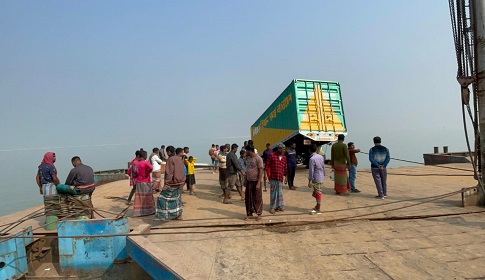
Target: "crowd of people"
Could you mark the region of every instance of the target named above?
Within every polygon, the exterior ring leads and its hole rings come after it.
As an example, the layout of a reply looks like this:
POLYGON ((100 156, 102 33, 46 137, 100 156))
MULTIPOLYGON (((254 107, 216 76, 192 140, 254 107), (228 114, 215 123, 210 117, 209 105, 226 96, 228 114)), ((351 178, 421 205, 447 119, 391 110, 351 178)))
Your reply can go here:
MULTIPOLYGON (((283 186, 287 184, 290 190, 298 189, 294 184, 297 162, 296 144, 292 143, 287 147, 283 144, 277 144, 273 149, 269 142, 260 157, 251 139, 244 143, 238 154, 238 144, 212 145, 208 153, 212 163, 211 167, 213 174, 218 174, 219 184, 223 204, 231 204, 231 192, 236 190, 246 207, 246 219, 253 217, 260 221, 263 212, 262 185, 266 192, 266 182, 270 187, 270 200, 269 211, 272 215, 279 211, 284 211, 285 206, 283 194, 283 186)), ((135 157, 130 164, 128 173, 132 190, 128 198, 129 205, 134 195, 133 211, 135 216, 142 216, 154 214, 157 218, 166 220, 175 219, 181 220, 185 202, 181 201, 185 186, 190 195, 196 195, 193 187, 196 183, 195 172, 195 163, 198 159, 188 155, 190 151, 189 147, 177 148, 170 146, 153 149, 149 157, 144 149, 136 150, 135 157), (159 193, 156 203, 153 197, 154 192, 159 193), (164 172, 163 184, 160 175, 164 172), (161 170, 164 165, 166 170, 161 170)), ((340 195, 348 195, 352 192, 357 193, 361 191, 356 187, 357 167, 358 163, 356 155, 361 150, 355 148, 355 144, 351 142, 344 144, 345 136, 339 134, 337 143, 333 144, 331 150, 330 163, 333 175, 335 194, 340 195)), ((313 189, 312 195, 317 202, 310 213, 319 213, 321 209, 323 183, 325 175, 325 155, 321 153, 316 145, 309 146, 310 155, 308 163, 308 187, 313 189)), ((390 160, 389 150, 381 144, 381 137, 374 137, 374 146, 369 151, 372 173, 376 185, 377 193, 376 198, 384 199, 387 195, 387 176, 386 167, 390 160)))
MULTIPOLYGON (((208 152, 212 163, 213 173, 218 175, 222 204, 231 204, 231 192, 236 190, 246 207, 246 220, 254 216, 259 221, 263 213, 262 186, 266 192, 266 182, 270 187, 270 200, 269 211, 272 215, 279 211, 284 211, 283 185, 287 184, 290 190, 296 190, 294 183, 297 164, 296 144, 292 143, 287 147, 283 144, 277 144, 273 149, 269 142, 260 157, 251 139, 243 143, 243 145, 238 154, 238 144, 212 145, 208 152)), ((184 186, 189 195, 196 195, 194 187, 196 183, 195 166, 197 159, 189 155, 190 147, 178 148, 162 145, 161 148, 153 148, 150 155, 143 149, 135 151, 135 158, 131 161, 127 172, 132 188, 127 200, 127 204, 133 204, 133 216, 143 216, 155 214, 157 218, 167 220, 182 219, 183 208, 182 193, 185 193, 184 186), (152 193, 159 193, 156 202, 152 193)), ((356 186, 358 160, 355 154, 360 152, 353 142, 344 143, 345 135, 339 135, 337 143, 332 144, 330 160, 333 176, 335 194, 340 195, 348 195, 352 192, 361 192, 356 186)), ((373 137, 374 145, 369 152, 372 173, 377 191, 377 198, 383 199, 387 197, 387 173, 386 168, 390 160, 389 150, 381 144, 381 137, 373 137)), ((309 149, 310 155, 308 163, 308 187, 313 189, 312 195, 317 202, 310 213, 321 212, 322 191, 325 174, 325 155, 319 152, 316 145, 310 145, 309 149)), ((54 164, 56 160, 55 152, 48 152, 44 156, 37 173, 36 180, 40 194, 44 196, 44 201, 58 194, 57 187, 60 183, 54 164)), ((77 193, 93 195, 94 187, 94 173, 92 168, 82 163, 80 157, 76 156, 71 159, 73 167, 64 183, 77 193)))

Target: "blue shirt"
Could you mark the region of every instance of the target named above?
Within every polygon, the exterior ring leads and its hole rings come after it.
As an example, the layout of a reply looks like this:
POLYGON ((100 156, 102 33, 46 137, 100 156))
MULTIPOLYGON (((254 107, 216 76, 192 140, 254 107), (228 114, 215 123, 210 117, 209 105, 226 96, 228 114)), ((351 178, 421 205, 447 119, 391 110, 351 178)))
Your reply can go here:
POLYGON ((296 150, 290 148, 290 149, 287 150, 286 155, 287 161, 287 165, 290 167, 296 167, 297 163, 296 156, 296 150))
POLYGON ((369 159, 371 163, 371 167, 373 168, 377 168, 381 165, 385 167, 387 166, 390 160, 390 155, 389 150, 385 147, 379 144, 375 144, 375 146, 370 149, 369 154, 369 159))
POLYGON ((245 159, 240 157, 238 160, 241 167, 242 171, 246 172, 246 161, 245 159))
POLYGON ((309 161, 309 172, 308 179, 316 183, 323 183, 324 179, 325 172, 324 167, 324 158, 321 154, 313 153, 310 158, 309 161))
POLYGON ((53 165, 44 163, 40 165, 38 170, 40 177, 41 184, 44 184, 53 183, 53 175, 58 173, 57 172, 56 168, 53 165))
POLYGON ((263 153, 261 157, 263 159, 263 163, 267 163, 266 162, 270 154, 272 154, 273 151, 270 149, 265 149, 267 150, 263 151, 263 153))

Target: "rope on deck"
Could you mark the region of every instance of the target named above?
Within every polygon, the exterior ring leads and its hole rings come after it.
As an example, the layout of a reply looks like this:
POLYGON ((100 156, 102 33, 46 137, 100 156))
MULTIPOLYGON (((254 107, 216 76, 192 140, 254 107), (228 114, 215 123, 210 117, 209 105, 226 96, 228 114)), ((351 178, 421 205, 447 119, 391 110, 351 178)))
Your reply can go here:
MULTIPOLYGON (((350 208, 328 211, 324 211, 321 213, 332 213, 342 211, 346 211, 366 208, 386 205, 413 201, 420 200, 425 200, 416 203, 385 210, 369 213, 346 217, 325 220, 309 221, 281 222, 265 223, 265 222, 254 224, 243 223, 219 224, 178 226, 170 227, 151 227, 151 229, 163 230, 184 229, 220 228, 227 228, 207 231, 161 232, 133 234, 120 234, 98 235, 93 235, 89 237, 104 237, 127 236, 135 236, 140 235, 144 236, 153 235, 182 234, 203 234, 232 231, 242 231, 262 229, 269 227, 274 228, 286 228, 331 223, 357 221, 363 220, 372 221, 389 221, 400 220, 423 219, 434 217, 454 216, 481 213, 485 213, 485 210, 473 211, 466 211, 458 213, 431 214, 425 215, 377 217, 376 218, 368 217, 377 214, 383 214, 420 205, 426 203, 435 201, 464 192, 461 190, 425 198, 396 201, 383 204, 350 208)), ((42 236, 45 238, 50 238, 54 239, 63 238, 81 238, 85 236, 42 236)), ((6 236, 0 236, 0 239, 18 238, 16 236, 8 235, 6 236)), ((309 215, 297 213, 298 214, 286 214, 289 215, 309 215)))

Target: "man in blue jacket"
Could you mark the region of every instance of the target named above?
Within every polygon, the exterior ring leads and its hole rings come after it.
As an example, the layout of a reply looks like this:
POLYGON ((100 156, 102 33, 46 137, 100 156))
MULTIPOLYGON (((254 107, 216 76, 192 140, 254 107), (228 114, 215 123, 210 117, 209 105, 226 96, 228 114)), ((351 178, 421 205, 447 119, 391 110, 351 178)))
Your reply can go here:
POLYGON ((381 138, 377 136, 373 138, 375 146, 370 149, 369 154, 369 159, 371 163, 372 176, 375 182, 378 193, 377 198, 384 199, 387 195, 387 172, 386 168, 390 160, 390 155, 389 150, 385 147, 381 145, 381 138))

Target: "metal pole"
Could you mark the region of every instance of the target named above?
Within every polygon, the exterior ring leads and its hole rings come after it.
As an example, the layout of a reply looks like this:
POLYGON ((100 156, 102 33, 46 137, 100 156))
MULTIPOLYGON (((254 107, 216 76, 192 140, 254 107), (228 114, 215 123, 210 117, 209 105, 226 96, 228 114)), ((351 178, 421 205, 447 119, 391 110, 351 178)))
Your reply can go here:
POLYGON ((485 169, 484 165, 485 161, 484 155, 485 149, 485 1, 481 0, 471 0, 470 11, 471 19, 475 34, 473 34, 476 47, 476 60, 477 78, 478 116, 480 140, 480 154, 482 166, 479 166, 479 171, 483 176, 485 169))

